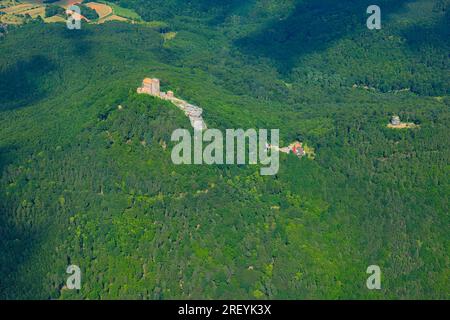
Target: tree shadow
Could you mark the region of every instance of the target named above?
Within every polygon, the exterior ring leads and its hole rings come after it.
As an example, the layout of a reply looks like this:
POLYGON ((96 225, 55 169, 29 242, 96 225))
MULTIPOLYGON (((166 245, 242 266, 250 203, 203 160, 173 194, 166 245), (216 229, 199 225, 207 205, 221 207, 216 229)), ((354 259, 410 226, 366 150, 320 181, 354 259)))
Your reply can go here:
POLYGON ((27 288, 27 284, 20 273, 21 266, 30 258, 33 253, 36 234, 26 226, 19 226, 14 218, 14 213, 17 208, 17 201, 11 201, 11 197, 7 195, 7 189, 8 181, 4 179, 6 175, 4 171, 7 166, 15 161, 17 153, 17 147, 13 146, 1 146, 0 151, 0 244, 0 299, 16 299, 21 297, 23 292, 19 292, 19 288, 27 288))
MULTIPOLYGON (((310 53, 323 51, 341 38, 365 30, 368 16, 366 12, 369 5, 373 4, 372 1, 362 0, 326 0, 320 1, 306 0, 297 4, 291 15, 284 19, 270 22, 260 31, 235 41, 235 45, 243 52, 251 56, 268 58, 274 61, 281 74, 289 72, 299 58, 310 53)), ((383 19, 383 13, 391 14, 411 0, 380 0, 377 4, 381 9, 383 19)))
POLYGON ((406 39, 406 43, 410 49, 415 50, 419 49, 426 46, 430 46, 447 49, 447 51, 450 46, 450 7, 436 23, 432 24, 422 25, 415 25, 408 28, 402 31, 402 36, 406 39))
POLYGON ((82 29, 76 30, 75 28, 74 30, 64 29, 61 33, 62 37, 70 41, 71 41, 71 46, 74 55, 78 57, 82 57, 89 56, 92 51, 92 45, 88 38, 93 34, 91 30, 87 29, 87 25, 83 26, 82 24, 82 29))
POLYGON ((138 13, 147 21, 156 20, 163 20, 172 19, 178 16, 188 16, 205 19, 207 16, 212 24, 220 23, 220 21, 223 21, 224 17, 235 8, 240 6, 245 1, 239 0, 207 0, 185 1, 152 0, 144 4, 148 7, 144 9, 137 8, 138 13))
POLYGON ((46 75, 55 70, 55 66, 53 62, 47 58, 41 55, 36 55, 27 60, 18 61, 14 64, 4 69, 0 69, 0 111, 19 108, 29 104, 34 103, 45 97, 50 91, 41 85, 46 75))
POLYGON ((0 279, 0 300, 33 299, 52 299, 58 297, 61 287, 60 268, 55 267, 54 263, 45 253, 53 249, 60 239, 57 234, 59 230, 54 228, 55 217, 51 215, 55 212, 47 205, 43 205, 40 199, 46 196, 41 190, 32 184, 32 174, 24 174, 23 169, 24 160, 29 158, 28 152, 24 152, 19 145, 6 145, 0 145, 0 279))
POLYGON ((412 54, 416 56, 418 61, 413 68, 413 70, 419 74, 413 78, 411 82, 411 90, 420 94, 440 96, 448 94, 450 91, 449 82, 450 84, 450 75, 448 72, 449 67, 450 37, 450 8, 440 18, 433 23, 428 23, 411 26, 401 31, 402 38, 406 39, 405 46, 412 54), (420 72, 415 71, 415 69, 424 70, 420 72), (420 69, 416 66, 422 67, 420 69))
POLYGON ((34 254, 35 245, 39 239, 36 233, 25 227, 20 227, 10 222, 6 216, 10 210, 1 205, 0 208, 0 249, 0 273, 2 276, 0 283, 0 300, 20 299, 24 297, 33 298, 26 292, 29 287, 29 282, 25 279, 30 277, 30 273, 25 275, 21 273, 22 268, 26 263, 34 254))

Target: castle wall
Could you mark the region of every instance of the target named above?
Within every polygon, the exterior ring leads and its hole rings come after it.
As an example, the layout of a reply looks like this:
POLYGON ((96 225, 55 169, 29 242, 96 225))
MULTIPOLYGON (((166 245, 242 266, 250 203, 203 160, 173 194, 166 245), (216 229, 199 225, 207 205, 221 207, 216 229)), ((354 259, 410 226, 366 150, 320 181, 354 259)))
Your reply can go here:
POLYGON ((182 110, 189 119, 193 128, 197 130, 203 130, 207 129, 206 123, 203 121, 202 115, 203 109, 197 106, 192 105, 183 100, 179 99, 175 97, 172 91, 164 92, 160 92, 160 79, 151 79, 147 78, 144 79, 141 87, 137 89, 137 93, 147 94, 158 97, 162 99, 171 101, 175 105, 181 110, 182 110))

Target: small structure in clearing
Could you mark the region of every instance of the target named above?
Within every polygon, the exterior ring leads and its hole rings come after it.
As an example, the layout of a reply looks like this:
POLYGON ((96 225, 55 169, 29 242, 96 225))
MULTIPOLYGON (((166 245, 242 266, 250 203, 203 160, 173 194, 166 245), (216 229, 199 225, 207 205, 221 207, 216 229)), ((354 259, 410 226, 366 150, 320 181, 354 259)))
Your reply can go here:
POLYGON ((392 126, 396 126, 400 125, 401 121, 400 122, 400 117, 395 115, 395 116, 392 117, 390 122, 392 126))
POLYGON ((387 126, 388 128, 397 129, 404 129, 413 128, 417 127, 417 125, 413 123, 407 123, 401 122, 400 118, 398 115, 394 115, 391 119, 389 124, 387 126))
POLYGON ((192 126, 196 130, 203 130, 207 129, 206 123, 203 121, 202 114, 203 110, 199 107, 191 104, 181 99, 175 97, 173 91, 163 92, 160 91, 160 80, 155 78, 145 78, 142 83, 142 86, 137 89, 137 93, 142 94, 146 94, 157 97, 161 99, 170 101, 175 105, 181 110, 184 111, 185 115, 189 118, 192 126))

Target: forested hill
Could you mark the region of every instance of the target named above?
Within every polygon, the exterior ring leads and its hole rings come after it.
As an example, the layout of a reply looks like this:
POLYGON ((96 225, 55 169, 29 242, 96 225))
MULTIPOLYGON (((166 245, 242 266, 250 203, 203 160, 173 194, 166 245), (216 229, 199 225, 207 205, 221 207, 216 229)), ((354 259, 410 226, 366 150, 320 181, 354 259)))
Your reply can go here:
POLYGON ((449 278, 449 165, 450 83, 449 0, 381 1, 382 30, 368 30, 366 25, 368 1, 257 0, 241 1, 177 1, 110 0, 135 10, 147 23, 134 24, 111 22, 100 25, 83 24, 81 30, 68 30, 63 23, 44 24, 39 19, 18 27, 10 26, 0 43, 0 299, 117 299, 230 298, 255 299, 384 299, 448 298, 449 278), (258 166, 177 166, 172 164, 170 136, 175 128, 191 128, 188 119, 171 103, 134 93, 144 77, 161 78, 162 89, 201 107, 209 128, 280 128, 281 146, 298 139, 315 149, 315 160, 282 154, 277 176, 260 176, 258 166), (65 289, 67 265, 76 264, 82 269, 82 290, 65 289), (367 290, 367 266, 378 265, 382 271, 382 290, 367 290), (417 125, 414 129, 391 129, 386 126, 393 114, 417 125))

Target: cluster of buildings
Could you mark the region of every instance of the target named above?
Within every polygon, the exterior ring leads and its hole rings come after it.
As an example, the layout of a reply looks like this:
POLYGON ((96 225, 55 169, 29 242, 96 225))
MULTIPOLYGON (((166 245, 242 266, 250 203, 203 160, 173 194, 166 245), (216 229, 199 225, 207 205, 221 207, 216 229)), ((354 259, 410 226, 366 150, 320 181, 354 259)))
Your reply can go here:
POLYGON ((189 119, 193 128, 197 130, 203 130, 208 129, 202 117, 203 110, 199 107, 191 104, 185 101, 175 97, 173 91, 161 92, 160 89, 160 80, 155 78, 145 78, 142 83, 142 86, 137 89, 137 93, 144 94, 148 94, 152 96, 158 97, 162 99, 171 101, 175 105, 184 112, 189 119))
POLYGON ((301 158, 306 155, 306 153, 301 142, 297 141, 294 142, 289 145, 290 146, 280 148, 276 146, 273 146, 269 144, 266 147, 269 149, 273 149, 283 153, 290 154, 291 152, 297 156, 299 158, 301 158))
POLYGON ((296 141, 290 145, 289 146, 290 150, 298 157, 300 158, 306 155, 306 153, 301 142, 296 141))

